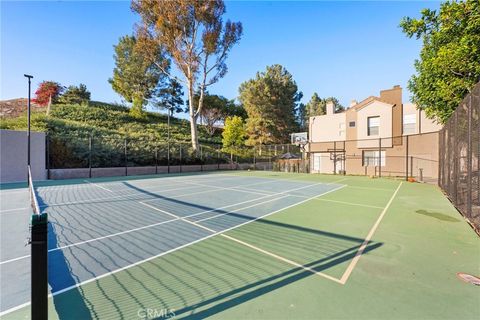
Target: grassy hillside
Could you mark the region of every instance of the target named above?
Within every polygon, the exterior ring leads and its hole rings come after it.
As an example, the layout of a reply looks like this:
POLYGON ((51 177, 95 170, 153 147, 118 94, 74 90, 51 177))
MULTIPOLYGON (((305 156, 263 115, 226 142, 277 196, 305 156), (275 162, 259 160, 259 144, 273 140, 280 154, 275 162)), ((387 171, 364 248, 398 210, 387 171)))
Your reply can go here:
MULTIPOLYGON (((122 106, 90 101, 90 105, 53 105, 49 116, 46 116, 44 109, 34 109, 31 119, 31 130, 49 132, 49 162, 50 168, 81 168, 88 167, 90 160, 93 167, 125 166, 125 137, 128 142, 128 165, 132 166, 173 164, 190 164, 207 163, 211 161, 217 161, 217 144, 221 143, 221 134, 209 136, 203 126, 199 126, 199 139, 203 149, 200 154, 193 153, 190 142, 190 126, 189 121, 175 118, 171 119, 171 131, 170 160, 167 160, 167 116, 147 111, 142 119, 130 116, 129 109, 122 106), (92 134, 92 147, 90 152, 89 138, 92 134)), ((25 113, 19 116, 10 118, 6 117, 1 118, 0 129, 25 130, 27 126, 27 117, 25 113)))
MULTIPOLYGON (((53 136, 72 136, 85 137, 91 134, 98 137, 127 137, 131 139, 154 140, 167 140, 167 116, 158 113, 146 112, 146 117, 139 119, 131 116, 128 109, 122 106, 115 105, 98 102, 91 102, 88 106, 82 105, 53 105, 50 116, 46 116, 44 110, 32 112, 32 130, 49 132, 53 136)), ((172 140, 181 141, 190 141, 190 123, 186 120, 171 118, 171 134, 172 140)), ((0 129, 25 130, 27 125, 25 113, 17 117, 1 119, 0 129)), ((210 138, 203 126, 199 126, 200 141, 206 143, 220 143, 222 137, 218 134, 210 138)))

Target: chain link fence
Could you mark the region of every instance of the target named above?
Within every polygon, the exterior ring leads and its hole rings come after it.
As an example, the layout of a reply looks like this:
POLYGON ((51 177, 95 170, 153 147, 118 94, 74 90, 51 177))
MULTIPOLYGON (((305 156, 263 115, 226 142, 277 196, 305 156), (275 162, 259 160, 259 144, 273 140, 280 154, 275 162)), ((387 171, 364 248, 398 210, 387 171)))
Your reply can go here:
POLYGON ((438 183, 438 132, 430 132, 428 133, 407 135, 403 136, 368 139, 360 139, 352 140, 310 143, 308 147, 308 157, 310 172, 315 173, 362 175, 376 177, 387 177, 431 183, 438 183))
POLYGON ((299 147, 287 144, 277 145, 246 146, 234 148, 224 149, 221 144, 207 143, 201 143, 197 151, 193 149, 190 142, 176 141, 169 142, 151 138, 135 138, 112 135, 92 135, 88 136, 48 134, 46 140, 46 154, 47 174, 49 179, 72 178, 146 174, 222 170, 273 170, 276 161, 286 153, 292 153, 301 158, 301 153, 299 147))
POLYGON ((440 153, 439 176, 439 185, 456 207, 474 227, 476 231, 480 234, 480 172, 479 168, 480 150, 480 127, 479 123, 480 111, 480 82, 474 88, 470 94, 466 96, 446 123, 444 128, 440 132, 439 143, 440 153))

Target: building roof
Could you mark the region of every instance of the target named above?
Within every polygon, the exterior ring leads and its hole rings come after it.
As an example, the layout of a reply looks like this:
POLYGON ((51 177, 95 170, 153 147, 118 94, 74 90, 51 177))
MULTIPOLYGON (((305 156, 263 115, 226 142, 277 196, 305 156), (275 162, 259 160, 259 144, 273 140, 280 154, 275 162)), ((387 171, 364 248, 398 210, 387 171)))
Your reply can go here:
POLYGON ((355 105, 348 109, 353 109, 357 111, 363 108, 371 103, 375 101, 377 101, 388 104, 392 106, 394 106, 394 104, 392 104, 378 97, 374 96, 369 96, 369 97, 361 101, 355 105))

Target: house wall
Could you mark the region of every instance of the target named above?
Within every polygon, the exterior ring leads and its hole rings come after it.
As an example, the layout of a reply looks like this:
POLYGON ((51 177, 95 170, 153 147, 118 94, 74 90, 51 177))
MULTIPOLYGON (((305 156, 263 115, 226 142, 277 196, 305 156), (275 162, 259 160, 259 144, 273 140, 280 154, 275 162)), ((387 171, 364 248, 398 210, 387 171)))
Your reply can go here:
MULTIPOLYGON (((357 148, 370 148, 378 146, 378 142, 374 139, 392 137, 392 106, 393 105, 377 101, 373 101, 372 103, 356 111, 357 113, 357 148), (380 121, 379 134, 369 136, 367 131, 368 127, 367 122, 368 117, 372 117, 373 116, 380 116, 380 121), (365 141, 360 140, 370 139, 365 141)), ((392 139, 382 141, 382 146, 388 147, 392 147, 392 139)))
POLYGON ((438 132, 443 126, 439 124, 432 120, 427 118, 424 112, 417 108, 415 104, 411 103, 405 103, 404 106, 404 115, 415 114, 416 116, 416 125, 415 134, 421 133, 438 132))
POLYGON ((345 111, 346 121, 345 119, 346 127, 346 140, 353 140, 357 139, 357 129, 358 125, 357 120, 357 112, 352 108, 350 108, 345 111), (355 122, 355 126, 350 128, 349 124, 351 121, 355 122))
MULTIPOLYGON (((385 152, 385 165, 381 167, 382 176, 405 177, 407 164, 408 164, 408 175, 419 179, 421 169, 423 173, 424 180, 435 181, 438 177, 438 131, 424 134, 404 136, 400 138, 401 144, 396 146, 392 144, 391 147, 385 147, 382 139, 382 146, 381 150, 385 152), (407 138, 408 140, 408 154, 407 151, 407 138)), ((378 141, 375 148, 358 148, 357 141, 353 141, 337 142, 335 145, 338 150, 345 150, 345 170, 347 174, 364 175, 378 175, 379 168, 374 166, 363 166, 363 151, 368 150, 378 150, 378 141)), ((310 153, 311 163, 311 168, 314 169, 314 160, 315 155, 321 155, 321 163, 320 170, 312 170, 312 172, 329 173, 333 173, 333 162, 330 158, 330 152, 324 152, 333 148, 332 143, 322 142, 324 143, 312 143, 311 148, 319 153, 310 153)), ((337 163, 337 168, 341 168, 341 164, 337 163)))
MULTIPOLYGON (((397 137, 402 136, 402 117, 403 113, 402 94, 402 89, 398 84, 391 89, 384 90, 380 91, 380 99, 384 101, 393 105, 392 110, 392 118, 391 131, 390 136, 397 137)), ((401 143, 401 139, 395 139, 392 141, 394 145, 398 145, 401 143)))
POLYGON ((310 117, 310 140, 313 142, 336 141, 341 141, 346 139, 346 130, 345 132, 346 124, 346 119, 345 112, 341 113, 333 114, 313 117, 310 117), (340 125, 343 124, 344 128, 343 133, 340 134, 340 125))

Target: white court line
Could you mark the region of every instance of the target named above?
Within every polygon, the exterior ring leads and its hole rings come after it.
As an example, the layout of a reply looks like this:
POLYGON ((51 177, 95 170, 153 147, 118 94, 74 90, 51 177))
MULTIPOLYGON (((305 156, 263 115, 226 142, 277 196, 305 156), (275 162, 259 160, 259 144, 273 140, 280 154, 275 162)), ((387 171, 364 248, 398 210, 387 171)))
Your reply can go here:
POLYGON ((87 180, 82 180, 85 182, 92 185, 107 191, 109 192, 113 192, 111 193, 115 192, 113 191, 112 190, 102 186, 96 183, 91 182, 87 180))
POLYGON ((387 191, 391 191, 394 189, 382 188, 367 187, 355 186, 350 185, 347 187, 352 188, 360 189, 371 190, 376 190, 387 191))
MULTIPOLYGON (((118 180, 104 181, 99 181, 95 183, 100 184, 107 185, 113 185, 120 184, 126 182, 158 182, 157 180, 165 181, 166 180, 178 180, 176 181, 191 180, 189 179, 181 179, 184 178, 192 178, 192 176, 185 176, 177 175, 179 176, 160 177, 156 177, 133 179, 118 180)), ((48 189, 50 191, 59 191, 55 189, 64 189, 77 188, 88 187, 88 184, 82 183, 74 183, 76 184, 56 185, 48 185, 38 186, 44 189, 48 189)), ((199 180, 206 180, 208 176, 213 176, 211 175, 220 176, 234 176, 230 175, 224 174, 218 173, 220 174, 206 174, 192 175, 199 178, 199 180)), ((83 179, 82 181, 87 181, 92 182, 87 179, 83 179)))
MULTIPOLYGON (((93 203, 98 200, 106 200, 122 198, 128 199, 131 197, 142 195, 142 193, 136 191, 134 192, 121 194, 116 196, 92 198, 81 200, 69 202, 57 203, 45 205, 41 205, 40 208, 59 206, 76 204, 80 204, 87 203, 85 204, 93 203)), ((169 189, 154 189, 150 190, 146 189, 145 191, 152 193, 155 192, 167 192, 188 189, 196 187, 194 186, 186 186, 184 182, 181 186, 182 187, 177 187, 169 189)), ((206 190, 198 192, 183 194, 178 196, 174 196, 173 198, 203 193, 214 192, 215 190, 206 190)), ((264 182, 258 182, 260 183, 248 184, 244 186, 249 186, 264 183, 271 183, 271 181, 264 182)), ((156 199, 144 200, 147 201, 158 200, 156 199)), ((230 189, 229 187, 225 189, 230 189)), ((233 188, 235 187, 230 187, 233 188)))
MULTIPOLYGON (((191 242, 185 244, 171 249, 154 256, 136 262, 132 264, 126 266, 92 278, 76 284, 55 292, 48 295, 51 297, 61 294, 70 290, 106 277, 131 268, 146 262, 156 259, 160 257, 200 242, 226 232, 247 224, 266 217, 276 213, 290 208, 308 201, 311 199, 306 199, 299 202, 280 209, 274 211, 260 217, 250 220, 246 222, 230 228, 224 230, 214 234, 209 235, 191 242)), ((31 304, 31 302, 28 302, 21 305, 12 308, 0 313, 0 316, 7 314, 19 309, 27 306, 31 304)), ((314 196, 316 197, 336 191, 342 188, 346 187, 346 184, 336 188, 328 191, 322 194, 314 196)), ((330 183, 326 183, 326 185, 341 181, 346 179, 342 179, 330 183)))
MULTIPOLYGON (((199 222, 216 218, 226 214, 222 214, 196 221, 191 221, 185 218, 178 216, 177 215, 161 209, 150 206, 151 208, 159 211, 181 220, 199 228, 212 232, 230 240, 234 241, 249 248, 257 251, 279 260, 317 275, 339 283, 340 283, 340 280, 329 275, 312 269, 299 263, 280 256, 273 253, 237 239, 224 233, 226 231, 217 231, 203 225, 199 224, 199 222)), ((283 197, 270 200, 263 202, 265 203, 281 199, 289 196, 288 195, 283 197)), ((320 196, 319 194, 314 197, 320 196)), ((300 202, 294 205, 300 204, 300 202)), ((238 226, 234 227, 238 229, 238 226)), ((307 200, 301 202, 309 201, 307 200)))
POLYGON ((6 195, 20 193, 24 193, 28 192, 28 188, 19 188, 22 190, 18 190, 14 189, 15 190, 9 189, 0 189, 0 196, 2 195, 6 195))
POLYGON ((389 201, 378 218, 375 223, 372 227, 364 241, 360 247, 344 273, 341 278, 342 284, 345 284, 352 272, 358 262, 360 258, 374 234, 379 225, 398 192, 403 183, 404 182, 400 182, 400 183, 391 197, 389 201))
MULTIPOLYGON (((133 232, 142 230, 169 223, 179 220, 180 219, 173 219, 169 220, 163 221, 148 225, 127 230, 104 236, 83 241, 70 244, 54 248, 48 250, 48 252, 53 252, 59 250, 65 249, 71 247, 82 245, 88 243, 126 234, 133 232)), ((213 211, 219 210, 238 205, 263 199, 270 196, 269 195, 237 203, 222 207, 193 214, 184 217, 186 218, 191 217, 199 215, 213 211)), ((30 257, 30 255, 25 255, 23 256, 7 260, 0 262, 0 265, 5 264, 12 262, 30 257)), ((160 209, 142 202, 140 201, 141 204, 147 206, 156 210, 160 211, 160 209)), ((238 210, 242 210, 246 208, 252 207, 252 206, 236 209, 238 210)))
POLYGON ((265 250, 257 247, 245 242, 227 235, 223 234, 221 234, 221 236, 248 247, 252 249, 260 252, 287 263, 310 272, 314 274, 328 279, 341 284, 340 280, 329 275, 318 271, 316 271, 309 267, 305 266, 301 264, 280 256, 265 250))
POLYGON ((353 206, 357 206, 370 208, 383 209, 383 207, 370 205, 355 203, 343 201, 334 200, 328 199, 324 199, 321 198, 317 199, 313 199, 315 200, 328 202, 344 204, 353 206))
POLYGON ((2 210, 0 210, 0 214, 7 213, 12 213, 10 212, 15 211, 26 210, 30 208, 31 207, 25 207, 21 208, 17 208, 2 210))
MULTIPOLYGON (((145 226, 123 231, 113 234, 83 241, 55 248, 48 250, 48 252, 52 252, 58 250, 83 244, 108 238, 124 234, 149 228, 175 221, 175 219, 160 222, 145 226)), ((264 198, 274 196, 272 195, 268 195, 254 199, 237 203, 223 207, 213 209, 193 214, 185 217, 191 217, 210 212, 250 202, 260 200, 264 198)), ((0 265, 12 262, 26 258, 28 258, 30 255, 23 256, 0 262, 0 265)), ((310 185, 304 186, 298 188, 291 189, 275 195, 278 195, 297 190, 302 189, 309 187, 314 185, 310 185)), ((147 206, 159 211, 163 211, 153 206, 147 204, 144 202, 152 200, 148 200, 144 201, 139 201, 140 204, 147 206)), ((253 206, 248 207, 238 209, 235 211, 242 210, 253 206)), ((178 196, 176 197, 191 195, 191 193, 178 196)), ((153 200, 163 200, 158 198, 157 198, 153 200)), ((175 198, 171 197, 170 199, 175 198)), ((263 204, 261 203, 256 205, 263 204)))
MULTIPOLYGON (((128 199, 131 197, 142 195, 143 194, 136 191, 119 195, 115 196, 106 197, 92 198, 88 198, 88 199, 69 202, 57 203, 45 205, 41 205, 40 208, 59 206, 69 205, 76 204, 84 204, 96 203, 93 201, 102 200, 108 200, 122 198, 128 199)), ((183 187, 178 187, 170 189, 160 189, 146 190, 146 191, 151 193, 156 192, 168 192, 172 191, 188 189, 193 187, 194 186, 190 187, 183 185, 181 186, 183 187)))
MULTIPOLYGON (((355 203, 342 201, 327 199, 319 198, 317 199, 313 199, 313 200, 330 202, 343 204, 347 205, 364 207, 371 208, 382 209, 385 207, 375 206, 370 205, 355 203)), ((253 188, 250 190, 256 190, 250 192, 261 194, 267 195, 268 194, 273 195, 276 193, 269 191, 260 190, 257 193, 257 189, 253 188), (271 193, 266 193, 266 192, 270 192, 271 193)), ((308 198, 305 196, 291 194, 288 196, 302 198, 308 198)), ((244 191, 238 189, 242 187, 237 187, 233 190, 244 191)))

